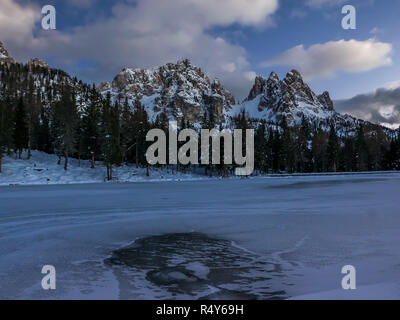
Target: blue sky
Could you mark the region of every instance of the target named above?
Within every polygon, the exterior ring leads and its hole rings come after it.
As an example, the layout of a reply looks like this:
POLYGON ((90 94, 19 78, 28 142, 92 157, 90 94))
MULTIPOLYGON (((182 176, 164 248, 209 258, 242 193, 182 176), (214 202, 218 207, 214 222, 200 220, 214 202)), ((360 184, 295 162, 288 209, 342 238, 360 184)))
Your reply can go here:
POLYGON ((188 57, 213 77, 218 77, 238 98, 242 98, 249 90, 256 74, 267 77, 272 70, 282 77, 292 68, 298 68, 312 88, 318 93, 328 90, 342 110, 370 120, 374 118, 375 111, 393 109, 388 124, 395 125, 400 122, 400 103, 393 105, 393 92, 400 84, 400 41, 398 35, 400 28, 400 1, 386 0, 218 0, 118 0, 0 0, 0 39, 14 58, 24 61, 34 56, 47 60, 51 66, 63 69, 83 80, 90 82, 110 81, 124 67, 150 67, 188 57), (53 4, 57 11, 57 30, 45 31, 41 29, 41 7, 46 4, 53 4), (344 30, 341 26, 342 15, 341 10, 347 3, 357 8, 357 30, 344 30), (374 95, 379 87, 390 91, 391 99, 386 102, 384 94, 378 98, 374 95), (361 96, 364 105, 350 105, 342 101, 361 96))

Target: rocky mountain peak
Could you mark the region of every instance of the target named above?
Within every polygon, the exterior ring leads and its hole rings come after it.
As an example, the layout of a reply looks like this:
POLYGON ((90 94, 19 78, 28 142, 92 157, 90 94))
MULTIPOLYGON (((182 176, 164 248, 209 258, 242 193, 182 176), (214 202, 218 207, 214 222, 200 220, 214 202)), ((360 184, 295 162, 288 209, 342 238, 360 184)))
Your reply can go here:
POLYGON ((291 83, 304 83, 303 79, 299 71, 298 71, 294 69, 290 71, 283 80, 283 82, 290 84, 291 83))
POLYGON ((205 111, 211 111, 216 117, 218 121, 223 122, 225 113, 235 102, 233 97, 222 85, 218 79, 212 80, 199 68, 195 66, 187 59, 150 69, 138 69, 124 68, 114 79, 111 84, 102 83, 98 90, 103 94, 110 92, 113 99, 123 100, 128 99, 133 106, 133 101, 140 100, 145 107, 149 115, 150 120, 154 120, 156 116, 162 112, 166 113, 170 118, 178 120, 183 119, 188 120, 194 123, 200 121, 205 111))
POLYGON ((275 72, 271 72, 269 77, 268 80, 270 82, 279 82, 280 80, 278 76, 275 72))
POLYGON ((325 92, 318 97, 304 81, 300 73, 296 70, 291 70, 281 81, 276 73, 272 72, 268 79, 261 77, 257 77, 248 97, 243 103, 243 107, 248 110, 255 118, 263 118, 267 120, 279 123, 284 116, 291 125, 300 124, 303 118, 308 118, 311 122, 318 121, 327 121, 335 114, 333 103, 328 92, 325 92))
POLYGON ((33 58, 35 59, 31 59, 28 63, 28 65, 30 68, 35 67, 40 67, 48 69, 50 69, 49 65, 47 64, 48 63, 37 58, 33 58))
POLYGON ((182 59, 184 60, 179 60, 177 63, 177 65, 182 66, 186 68, 188 68, 192 66, 190 59, 182 59))
POLYGON ((255 78, 255 82, 250 92, 248 97, 247 97, 246 101, 250 101, 255 99, 258 96, 263 93, 264 93, 264 89, 266 88, 268 81, 264 78, 260 76, 258 76, 255 78))
POLYGON ((9 63, 13 63, 15 62, 13 58, 10 57, 8 52, 5 48, 2 42, 0 40, 0 63, 3 62, 9 63))
POLYGON ((329 110, 334 110, 334 106, 333 102, 330 97, 330 95, 328 91, 326 91, 322 93, 324 94, 319 95, 318 98, 318 99, 322 105, 326 107, 329 110))

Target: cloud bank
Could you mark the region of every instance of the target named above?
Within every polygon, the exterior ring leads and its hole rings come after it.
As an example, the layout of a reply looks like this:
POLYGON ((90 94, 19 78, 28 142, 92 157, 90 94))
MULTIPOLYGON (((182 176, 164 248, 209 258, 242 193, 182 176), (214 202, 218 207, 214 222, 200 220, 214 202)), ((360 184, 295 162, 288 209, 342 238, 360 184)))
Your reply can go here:
MULTIPOLYGON (((49 32, 37 30, 35 37, 33 31, 41 18, 39 8, 26 5, 22 6, 11 0, 0 0, 0 7, 7 6, 7 21, 0 17, 0 38, 11 51, 22 52, 32 55, 53 57, 59 67, 70 69, 79 61, 90 60, 95 62, 95 66, 79 72, 86 78, 96 80, 108 80, 124 67, 150 67, 176 61, 183 58, 190 58, 193 63, 203 68, 213 76, 218 75, 225 84, 239 96, 247 94, 254 74, 250 68, 244 48, 230 43, 223 38, 211 36, 207 31, 214 27, 236 24, 253 27, 268 27, 273 23, 272 16, 278 8, 278 0, 152 0, 128 0, 116 3, 112 8, 111 15, 107 18, 99 18, 96 22, 75 28, 67 33, 59 32, 49 32), (16 21, 22 25, 6 27, 8 22, 16 21)), ((88 5, 93 2, 87 0, 83 3, 88 5)), ((72 4, 76 4, 76 0, 69 0, 72 4)), ((20 58, 29 58, 21 54, 20 58)))
POLYGON ((361 94, 347 100, 341 100, 335 101, 335 106, 337 111, 347 113, 359 118, 367 120, 376 123, 380 123, 393 128, 398 128, 400 124, 400 85, 398 86, 393 85, 385 88, 381 88, 367 94, 361 94))
POLYGON ((379 67, 392 65, 392 44, 380 42, 374 39, 370 39, 365 41, 349 40, 332 41, 321 44, 315 44, 306 49, 303 44, 296 46, 263 63, 262 66, 266 67, 281 66, 293 67, 299 70, 307 80, 311 80, 315 78, 327 78, 335 76, 338 72, 359 73, 369 71, 379 67))

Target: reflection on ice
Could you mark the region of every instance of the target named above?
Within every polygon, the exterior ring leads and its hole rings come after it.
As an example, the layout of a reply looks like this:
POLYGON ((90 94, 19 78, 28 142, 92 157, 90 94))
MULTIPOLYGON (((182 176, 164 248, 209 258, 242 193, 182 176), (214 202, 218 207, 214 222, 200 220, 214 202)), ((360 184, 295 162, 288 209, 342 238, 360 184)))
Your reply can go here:
POLYGON ((104 262, 112 268, 122 288, 120 297, 136 294, 138 299, 148 296, 155 296, 166 299, 171 298, 219 299, 278 299, 288 297, 284 291, 277 292, 271 289, 270 280, 274 277, 284 277, 278 265, 270 263, 261 257, 232 245, 230 241, 219 239, 214 239, 200 233, 182 233, 148 237, 137 240, 130 246, 114 251, 111 257, 104 262))

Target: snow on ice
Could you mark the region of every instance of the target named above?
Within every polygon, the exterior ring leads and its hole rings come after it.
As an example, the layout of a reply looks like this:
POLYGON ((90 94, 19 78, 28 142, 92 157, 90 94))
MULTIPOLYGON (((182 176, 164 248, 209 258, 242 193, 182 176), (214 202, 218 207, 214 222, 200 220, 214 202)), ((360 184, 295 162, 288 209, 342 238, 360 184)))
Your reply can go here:
MULTIPOLYGON (((397 198, 400 182, 400 174, 381 174, 368 175, 267 177, 263 178, 189 181, 166 181, 118 184, 110 183, 0 187, 0 299, 24 298, 31 299, 173 299, 177 298, 196 299, 203 297, 214 299, 258 298, 343 299, 400 299, 400 249, 400 217, 397 198), (41 287, 41 270, 44 265, 54 265, 57 271, 57 290, 45 292, 41 287), (346 265, 353 265, 357 271, 357 289, 352 291, 341 290, 341 268, 346 265), (121 252, 144 259, 120 260, 121 252), (228 263, 231 268, 229 272, 220 272, 228 263), (162 258, 163 264, 155 263, 154 256, 162 258), (219 253, 210 260, 210 252, 219 253)), ((46 162, 53 181, 100 182, 101 173, 88 174, 89 169, 75 166, 70 170, 74 176, 56 176, 55 170, 44 159, 38 170, 46 162)), ((41 178, 33 178, 32 163, 15 161, 15 169, 8 167, 5 162, 5 184, 18 180, 17 170, 30 182, 38 182, 41 178)))

